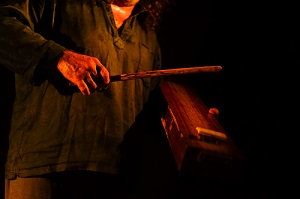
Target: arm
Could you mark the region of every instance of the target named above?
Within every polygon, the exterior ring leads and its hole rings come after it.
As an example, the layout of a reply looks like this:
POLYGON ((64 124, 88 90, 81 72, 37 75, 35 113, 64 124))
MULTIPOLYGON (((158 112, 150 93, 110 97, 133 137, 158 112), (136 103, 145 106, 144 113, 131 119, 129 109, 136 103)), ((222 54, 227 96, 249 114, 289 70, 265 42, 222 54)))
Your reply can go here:
POLYGON ((53 70, 59 70, 65 78, 77 85, 81 92, 85 95, 90 95, 90 88, 86 85, 89 84, 93 88, 105 87, 109 82, 109 76, 107 71, 97 58, 84 55, 69 51, 64 47, 54 41, 46 39, 43 35, 39 34, 37 30, 44 15, 49 15, 46 17, 51 18, 54 12, 51 0, 41 1, 20 0, 18 1, 8 1, 16 3, 1 4, 0 9, 0 65, 5 67, 17 74, 21 75, 34 85, 38 85, 37 81, 41 81, 41 74, 45 75, 45 79, 47 77, 47 73, 52 73, 53 70), (91 74, 96 75, 100 71, 104 84, 97 83, 92 79, 91 74))
MULTIPOLYGON (((4 66, 15 73, 21 75, 32 83, 34 84, 34 72, 38 64, 45 65, 53 60, 66 49, 64 47, 52 41, 46 39, 41 35, 35 32, 35 28, 38 24, 41 14, 37 15, 40 11, 34 11, 28 0, 24 0, 14 4, 8 5, 0 5, 0 10, 0 65, 4 66)), ((42 6, 40 10, 44 9, 42 6)))

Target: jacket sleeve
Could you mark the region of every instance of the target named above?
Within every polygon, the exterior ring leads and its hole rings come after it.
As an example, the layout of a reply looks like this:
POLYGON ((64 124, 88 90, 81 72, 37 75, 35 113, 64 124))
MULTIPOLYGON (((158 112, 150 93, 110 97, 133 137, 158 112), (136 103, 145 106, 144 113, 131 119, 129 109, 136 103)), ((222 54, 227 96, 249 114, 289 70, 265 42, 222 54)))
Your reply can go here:
MULTIPOLYGON (((50 63, 58 57, 65 48, 51 40, 47 39, 37 32, 38 28, 45 14, 45 3, 50 5, 54 3, 50 0, 17 0, 13 1, 6 1, 10 3, 2 3, 0 6, 0 67, 4 66, 11 71, 24 77, 34 85, 35 75, 40 75, 36 71, 43 71, 43 68, 49 67, 50 63)), ((52 14, 54 17, 54 6, 52 12, 47 15, 52 14)))

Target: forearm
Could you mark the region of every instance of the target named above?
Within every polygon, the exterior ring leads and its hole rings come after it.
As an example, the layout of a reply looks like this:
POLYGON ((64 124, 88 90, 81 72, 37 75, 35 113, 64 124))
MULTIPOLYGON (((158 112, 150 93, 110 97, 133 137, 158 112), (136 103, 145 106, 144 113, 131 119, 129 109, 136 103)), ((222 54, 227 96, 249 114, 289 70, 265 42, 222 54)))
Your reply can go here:
POLYGON ((53 42, 46 39, 42 36, 34 31, 34 24, 38 22, 37 18, 33 19, 21 9, 27 9, 26 6, 12 7, 14 6, 0 6, 0 65, 5 67, 14 72, 23 76, 33 83, 34 79, 34 75, 36 75, 40 72, 44 72, 44 68, 47 69, 56 58, 65 48, 53 42), (37 73, 37 68, 39 69, 37 73))

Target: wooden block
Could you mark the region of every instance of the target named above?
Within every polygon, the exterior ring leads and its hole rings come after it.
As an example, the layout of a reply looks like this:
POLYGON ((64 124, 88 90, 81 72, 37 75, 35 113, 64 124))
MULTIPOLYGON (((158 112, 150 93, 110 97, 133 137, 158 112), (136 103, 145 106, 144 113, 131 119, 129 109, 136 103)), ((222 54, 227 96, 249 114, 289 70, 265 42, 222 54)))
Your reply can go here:
POLYGON ((220 124, 216 116, 210 113, 208 108, 198 94, 189 86, 175 81, 163 80, 160 85, 164 99, 167 105, 165 110, 162 115, 161 121, 164 128, 179 171, 187 174, 204 176, 214 180, 239 180, 243 172, 246 160, 244 156, 231 139, 220 124))

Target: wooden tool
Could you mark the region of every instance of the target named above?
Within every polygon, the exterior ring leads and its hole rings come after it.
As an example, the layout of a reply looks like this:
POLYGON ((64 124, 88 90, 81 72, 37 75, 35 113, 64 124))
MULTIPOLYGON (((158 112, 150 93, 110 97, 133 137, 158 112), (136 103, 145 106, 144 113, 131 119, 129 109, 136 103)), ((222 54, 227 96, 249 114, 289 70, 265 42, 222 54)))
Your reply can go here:
POLYGON ((135 79, 152 77, 159 76, 175 75, 179 75, 195 73, 203 73, 214 72, 218 72, 222 70, 222 67, 220 66, 199 66, 195 67, 180 68, 168 69, 158 70, 142 71, 134 73, 117 75, 110 76, 110 80, 111 82, 120 81, 132 80, 135 79))

